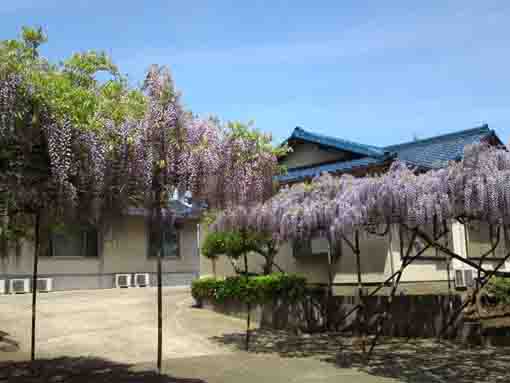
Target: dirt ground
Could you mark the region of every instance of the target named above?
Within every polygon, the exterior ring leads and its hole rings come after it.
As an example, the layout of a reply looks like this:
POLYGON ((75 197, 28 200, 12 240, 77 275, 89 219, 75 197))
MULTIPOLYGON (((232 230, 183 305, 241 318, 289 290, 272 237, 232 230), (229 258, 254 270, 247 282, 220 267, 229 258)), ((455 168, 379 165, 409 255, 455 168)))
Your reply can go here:
POLYGON ((333 334, 297 335, 285 332, 257 330, 252 333, 250 352, 243 351, 245 321, 193 307, 188 288, 164 288, 164 376, 154 373, 156 353, 156 290, 152 289, 139 289, 57 292, 40 295, 38 307, 37 338, 37 363, 27 363, 30 341, 31 299, 30 295, 0 296, 0 361, 0 382, 26 383, 31 382, 178 382, 182 383, 205 382, 348 382, 371 383, 402 382, 509 382, 510 349, 465 350, 449 344, 439 344, 429 341, 383 340, 383 345, 377 347, 373 358, 368 367, 364 364, 358 347, 351 345, 350 340, 333 334))

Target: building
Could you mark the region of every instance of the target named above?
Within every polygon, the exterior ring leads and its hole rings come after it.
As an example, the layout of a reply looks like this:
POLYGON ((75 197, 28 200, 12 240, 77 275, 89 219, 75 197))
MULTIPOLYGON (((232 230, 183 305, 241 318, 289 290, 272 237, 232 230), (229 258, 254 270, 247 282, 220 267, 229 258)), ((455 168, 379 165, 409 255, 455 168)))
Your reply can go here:
MULTIPOLYGON (((99 233, 90 228, 75 228, 61 232, 42 230, 43 243, 39 260, 39 278, 51 278, 52 290, 108 288, 117 287, 117 276, 127 274, 133 278, 135 274, 147 274, 150 286, 156 283, 156 263, 157 250, 151 246, 151 230, 145 209, 132 208, 106 232, 99 233)), ((424 170, 445 166, 448 161, 460 159, 465 145, 483 141, 493 145, 502 144, 496 134, 486 126, 386 147, 376 147, 318 134, 297 127, 286 141, 294 150, 282 161, 288 168, 287 174, 279 177, 280 184, 288 184, 305 181, 323 172, 336 174, 349 173, 359 176, 383 172, 397 159, 424 170)), ((211 275, 213 269, 211 261, 199 256, 200 232, 199 211, 182 201, 174 205, 179 217, 176 223, 177 231, 168 230, 164 232, 163 259, 163 282, 165 286, 186 285, 199 275, 211 275)), ((328 279, 326 242, 318 237, 306 244, 283 243, 275 262, 285 271, 303 274, 313 283, 326 283, 328 279)), ((399 234, 395 228, 392 232, 392 241, 368 235, 361 238, 361 265, 364 283, 376 283, 384 280, 401 266, 399 234)), ((422 292, 443 289, 447 285, 446 259, 434 250, 429 250, 424 257, 407 268, 402 278, 408 289, 422 292)), ((471 257, 491 248, 491 227, 467 227, 453 222, 445 244, 464 257, 471 257)), ((7 257, 0 258, 0 293, 8 291, 12 280, 23 279, 29 284, 33 268, 33 243, 25 240, 18 249, 13 249, 7 257)), ((339 292, 348 291, 356 282, 356 258, 346 246, 336 267, 334 281, 339 292)), ((218 275, 229 275, 234 273, 232 265, 221 257, 215 267, 218 275)), ((505 253, 504 240, 500 242, 488 262, 489 267, 505 253)), ((454 259, 450 276, 453 281, 456 270, 466 270, 465 266, 454 259)), ((252 256, 250 268, 254 270, 261 264, 252 256)), ((502 270, 510 271, 510 263, 502 270)))
MULTIPOLYGON (((156 286, 157 250, 152 247, 150 239, 151 228, 148 222, 146 209, 132 208, 103 234, 91 228, 75 228, 68 230, 49 232, 48 228, 41 223, 41 248, 38 271, 39 278, 50 278, 52 290, 112 288, 117 286, 117 275, 130 275, 131 282, 122 277, 123 283, 127 281, 133 287, 135 283, 134 274, 147 274, 149 286, 156 286)), ((199 217, 196 210, 176 201, 178 216, 176 223, 176 230, 164 230, 163 235, 163 286, 188 285, 199 274, 199 217)), ((0 257, 0 293, 10 292, 11 280, 25 279, 27 290, 30 290, 31 278, 33 267, 33 242, 23 241, 19 249, 12 249, 7 257, 0 257)))
MULTIPOLYGON (((485 125, 481 127, 385 147, 370 146, 307 131, 297 127, 286 141, 293 150, 282 162, 288 169, 287 174, 278 177, 281 184, 290 184, 311 179, 324 172, 335 174, 349 173, 357 176, 385 172, 393 162, 398 159, 422 171, 445 166, 448 162, 461 159, 465 145, 481 142, 486 142, 492 145, 502 145, 495 132, 485 125)), ((365 234, 361 242, 361 266, 364 283, 375 283, 383 281, 402 265, 400 250, 400 239, 398 229, 392 228, 392 240, 365 234)), ((317 238, 304 245, 287 243, 282 246, 275 262, 285 271, 303 274, 313 283, 326 283, 328 279, 327 256, 327 242, 323 239, 317 238)), ((421 259, 408 266, 401 280, 410 292, 420 293, 442 291, 447 287, 447 279, 446 257, 434 249, 429 249, 421 259)), ((464 257, 475 257, 484 250, 489 250, 495 239, 490 227, 482 226, 474 226, 466 227, 457 222, 452 222, 448 235, 444 239, 444 244, 464 257)), ((349 247, 344 245, 343 254, 335 269, 334 283, 338 285, 337 291, 349 291, 349 286, 356 284, 356 259, 349 247)), ((453 260, 450 272, 450 279, 453 283, 455 276, 470 277, 463 272, 468 268, 461 262, 453 260)), ((218 274, 228 275, 233 273, 232 267, 227 260, 220 259, 215 266, 218 274)), ((488 268, 505 253, 504 241, 500 241, 487 263, 488 268)), ((201 275, 213 273, 209 260, 201 259, 201 275)), ((260 264, 252 257, 252 268, 256 269, 260 264)), ((502 270, 510 271, 510 262, 502 270)), ((402 238, 406 242, 409 238, 402 238)))

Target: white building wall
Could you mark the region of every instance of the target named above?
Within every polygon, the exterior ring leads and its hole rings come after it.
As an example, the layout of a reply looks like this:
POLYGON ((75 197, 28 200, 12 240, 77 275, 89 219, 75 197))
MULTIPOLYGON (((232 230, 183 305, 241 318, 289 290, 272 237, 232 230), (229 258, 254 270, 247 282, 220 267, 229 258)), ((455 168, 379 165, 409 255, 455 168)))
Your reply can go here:
MULTIPOLYGON (((157 270, 157 259, 147 257, 147 231, 144 217, 136 216, 130 216, 114 225, 112 232, 104 236, 103 243, 103 248, 99 257, 79 257, 72 255, 64 257, 39 257, 38 272, 41 277, 49 277, 54 278, 54 288, 63 290, 85 288, 110 288, 114 286, 114 275, 120 273, 151 273, 151 281, 157 270)), ((164 285, 180 284, 188 284, 199 272, 199 256, 197 240, 197 222, 190 221, 181 225, 179 229, 179 235, 180 257, 172 259, 168 258, 163 258, 164 285)), ((18 277, 27 278, 31 276, 33 268, 33 243, 24 240, 20 256, 15 256, 14 251, 8 256, 0 259, 0 279, 4 280, 18 277)))

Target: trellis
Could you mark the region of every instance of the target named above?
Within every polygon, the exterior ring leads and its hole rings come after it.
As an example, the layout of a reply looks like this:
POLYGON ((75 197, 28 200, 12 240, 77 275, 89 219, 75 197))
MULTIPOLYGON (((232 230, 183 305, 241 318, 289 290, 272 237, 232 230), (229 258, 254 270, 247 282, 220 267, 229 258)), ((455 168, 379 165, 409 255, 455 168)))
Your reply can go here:
MULTIPOLYGON (((365 354, 365 329, 363 285, 360 257, 359 232, 375 233, 391 240, 391 226, 395 225, 412 236, 406 250, 402 244, 400 248, 402 263, 399 269, 367 295, 373 296, 390 282, 392 286, 385 311, 377 320, 377 329, 366 356, 367 361, 379 340, 405 269, 414 262, 422 258, 425 251, 432 249, 446 256, 446 270, 451 298, 450 269, 453 258, 477 271, 477 281, 473 294, 474 298, 510 257, 510 251, 490 270, 484 268, 484 262, 499 244, 502 232, 508 246, 510 218, 510 154, 503 148, 496 148, 483 144, 466 147, 464 157, 460 162, 450 164, 442 169, 419 173, 404 164, 396 162, 384 175, 358 178, 346 175, 337 178, 327 175, 319 177, 309 184, 300 184, 285 188, 269 201, 264 204, 242 209, 235 209, 224 212, 215 224, 215 228, 241 228, 270 233, 281 241, 308 240, 315 236, 327 237, 329 243, 328 262, 328 287, 332 288, 332 269, 336 255, 330 250, 338 248, 338 243, 345 242, 356 256, 358 303, 345 315, 344 319, 356 311, 361 311, 357 317, 357 328, 362 341, 362 348, 365 354), (448 234, 448 220, 465 224, 474 220, 497 227, 497 238, 489 250, 481 254, 477 262, 458 254, 440 242, 443 237, 448 234), (425 246, 412 255, 412 250, 419 239, 425 246), (433 225, 433 235, 428 234, 424 229, 424 225, 433 225), (373 229, 386 224, 386 229, 379 234, 373 229), (354 241, 349 241, 347 237, 353 235, 354 241)), ((439 333, 439 337, 443 336, 470 302, 466 301, 449 318, 439 333)))

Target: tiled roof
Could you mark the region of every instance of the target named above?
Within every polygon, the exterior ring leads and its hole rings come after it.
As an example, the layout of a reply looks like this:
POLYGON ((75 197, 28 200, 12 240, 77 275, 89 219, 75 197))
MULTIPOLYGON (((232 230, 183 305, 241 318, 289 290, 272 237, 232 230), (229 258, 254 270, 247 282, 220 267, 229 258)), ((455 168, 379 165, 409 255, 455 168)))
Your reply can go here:
POLYGON ((288 140, 297 139, 345 151, 347 151, 367 156, 380 156, 384 154, 383 150, 374 146, 366 145, 332 137, 306 131, 300 127, 296 127, 288 140))
POLYGON ((300 128, 296 128, 290 138, 299 138, 303 140, 362 154, 364 150, 366 157, 350 161, 340 161, 333 163, 302 168, 289 169, 287 174, 277 177, 280 182, 294 182, 319 175, 324 172, 349 172, 356 168, 366 167, 383 163, 391 158, 398 159, 412 165, 427 169, 446 166, 449 161, 461 159, 465 145, 476 143, 487 137, 496 134, 485 125, 476 128, 395 145, 380 148, 358 144, 343 140, 307 132, 300 128))
POLYGON ((464 147, 469 144, 477 143, 494 132, 484 125, 476 128, 433 137, 426 139, 414 141, 386 147, 384 149, 396 154, 397 158, 412 165, 428 168, 438 168, 446 166, 449 161, 456 160, 462 158, 464 147))
POLYGON ((326 172, 336 173, 337 172, 348 172, 358 168, 382 164, 390 158, 382 155, 378 157, 366 157, 359 159, 348 161, 338 162, 305 168, 295 169, 289 169, 287 173, 276 177, 278 181, 285 182, 290 182, 304 179, 316 176, 326 172))

